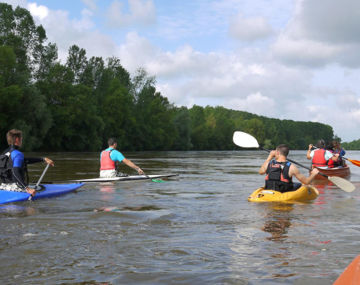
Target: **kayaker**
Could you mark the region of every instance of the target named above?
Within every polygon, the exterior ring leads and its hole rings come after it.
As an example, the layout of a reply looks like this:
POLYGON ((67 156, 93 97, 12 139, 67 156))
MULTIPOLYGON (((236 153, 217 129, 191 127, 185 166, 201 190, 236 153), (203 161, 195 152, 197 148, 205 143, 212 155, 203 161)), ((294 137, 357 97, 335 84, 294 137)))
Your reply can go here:
POLYGON ((27 177, 27 164, 31 164, 39 162, 45 162, 50 165, 54 166, 54 162, 50 159, 46 157, 42 158, 25 158, 23 153, 19 150, 22 145, 22 131, 15 129, 13 129, 7 132, 6 138, 9 146, 3 153, 0 157, 0 172, 1 182, 0 188, 3 189, 13 191, 21 191, 29 193, 34 196, 36 192, 35 189, 29 187, 25 179, 25 174, 27 177))
POLYGON ((335 163, 334 161, 335 166, 345 166, 345 160, 342 159, 342 158, 346 153, 346 152, 341 146, 340 142, 335 140, 333 140, 332 143, 333 153, 338 154, 339 154, 338 159, 335 163))
POLYGON ((287 160, 287 157, 289 153, 289 148, 286 144, 281 144, 269 153, 269 155, 259 170, 259 174, 266 174, 265 183, 265 189, 269 189, 278 191, 284 193, 284 192, 293 191, 299 188, 302 185, 299 183, 293 183, 292 179, 294 176, 303 184, 310 184, 314 178, 319 172, 318 168, 313 169, 308 177, 301 174, 296 166, 287 160))
POLYGON ((325 143, 322 139, 317 142, 315 150, 313 145, 311 143, 309 146, 307 153, 307 159, 312 160, 312 168, 317 167, 321 167, 325 168, 329 167, 329 160, 331 160, 335 162, 338 160, 339 154, 335 154, 325 149, 325 143))
POLYGON ((114 138, 109 138, 108 141, 108 145, 109 147, 101 152, 100 157, 100 177, 103 178, 111 178, 119 176, 123 176, 123 174, 117 172, 116 167, 116 162, 123 162, 123 163, 137 171, 139 175, 144 175, 144 173, 142 169, 136 165, 131 161, 129 159, 125 158, 123 154, 117 150, 116 151, 117 145, 117 140, 114 138))

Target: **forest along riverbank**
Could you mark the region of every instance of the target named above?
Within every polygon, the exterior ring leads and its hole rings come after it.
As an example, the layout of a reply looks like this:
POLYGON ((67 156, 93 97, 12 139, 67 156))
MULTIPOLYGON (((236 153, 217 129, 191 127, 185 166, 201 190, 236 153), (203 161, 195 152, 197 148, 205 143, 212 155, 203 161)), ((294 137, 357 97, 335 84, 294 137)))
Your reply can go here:
MULTIPOLYGON (((260 151, 249 151, 195 152, 147 152, 125 153, 149 174, 176 173, 181 175, 162 184, 149 181, 87 184, 75 193, 56 198, 16 204, 6 210, 1 209, 0 216, 2 231, 0 237, 1 269, 0 280, 2 284, 21 283, 33 284, 62 282, 159 283, 167 284, 174 280, 184 283, 232 283, 271 284, 286 283, 331 284, 358 253, 353 250, 360 247, 359 235, 360 227, 356 222, 360 214, 360 168, 351 165, 351 181, 358 187, 353 193, 347 193, 327 184, 317 185, 321 195, 312 203, 289 205, 248 203, 246 197, 263 183, 264 177, 257 174, 258 169, 268 154, 260 151), (100 211, 107 208, 112 211, 100 211)), ((47 153, 57 164, 44 176, 44 181, 62 181, 98 177, 99 153, 47 153)), ((292 151, 289 157, 306 165, 305 151, 292 151)), ((41 164, 30 169, 30 174, 37 180, 43 169, 41 164)), ((348 151, 348 157, 360 160, 360 151, 348 151)))

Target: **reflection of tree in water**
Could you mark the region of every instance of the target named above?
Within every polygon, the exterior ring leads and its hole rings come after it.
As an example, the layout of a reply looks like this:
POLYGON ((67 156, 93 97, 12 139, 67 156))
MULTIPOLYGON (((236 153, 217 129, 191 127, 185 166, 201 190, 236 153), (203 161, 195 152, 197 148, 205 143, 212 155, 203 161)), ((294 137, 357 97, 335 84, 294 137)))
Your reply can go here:
POLYGON ((269 240, 276 241, 280 241, 284 240, 288 237, 287 234, 288 229, 291 225, 290 211, 293 209, 293 206, 289 204, 283 204, 285 205, 279 204, 280 205, 273 204, 275 205, 271 205, 271 210, 265 218, 265 223, 262 230, 271 234, 271 236, 266 238, 269 240))
MULTIPOLYGON (((293 205, 289 204, 271 204, 268 212, 265 218, 265 222, 262 228, 263 231, 271 234, 271 236, 265 238, 268 240, 278 242, 284 242, 288 237, 288 230, 291 225, 291 215, 290 213, 293 209, 293 205)), ((291 255, 288 247, 286 243, 284 243, 284 246, 278 247, 275 253, 270 254, 270 256, 280 262, 276 265, 281 271, 276 273, 272 273, 272 278, 289 278, 298 274, 288 267, 289 265, 291 255)))
POLYGON ((267 237, 268 240, 274 240, 274 241, 286 239, 287 237, 286 233, 288 228, 291 224, 289 219, 278 218, 277 220, 266 221, 264 227, 263 226, 263 231, 271 233, 271 237, 267 237))

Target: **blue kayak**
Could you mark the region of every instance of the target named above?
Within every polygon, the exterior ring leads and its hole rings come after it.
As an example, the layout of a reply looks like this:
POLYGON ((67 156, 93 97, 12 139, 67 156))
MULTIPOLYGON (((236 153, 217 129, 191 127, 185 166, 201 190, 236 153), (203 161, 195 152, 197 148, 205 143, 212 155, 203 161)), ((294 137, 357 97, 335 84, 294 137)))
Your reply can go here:
MULTIPOLYGON (((73 183, 69 184, 41 184, 41 190, 37 191, 35 196, 31 199, 34 200, 45 198, 49 198, 58 196, 66 194, 74 191, 84 185, 84 183, 73 183)), ((14 202, 27 201, 31 195, 25 192, 20 192, 4 190, 0 190, 0 204, 10 203, 14 202)))

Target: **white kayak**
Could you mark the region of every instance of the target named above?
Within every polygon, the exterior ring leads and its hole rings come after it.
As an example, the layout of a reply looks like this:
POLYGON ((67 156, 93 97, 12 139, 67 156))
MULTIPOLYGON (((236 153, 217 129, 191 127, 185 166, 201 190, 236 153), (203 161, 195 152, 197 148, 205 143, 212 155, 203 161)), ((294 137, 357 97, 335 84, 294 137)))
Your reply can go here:
POLYGON ((82 182, 108 182, 127 181, 143 180, 150 179, 155 179, 171 177, 178 176, 178 174, 166 174, 164 175, 140 175, 128 176, 109 178, 97 178, 85 179, 73 180, 71 181, 82 182))

